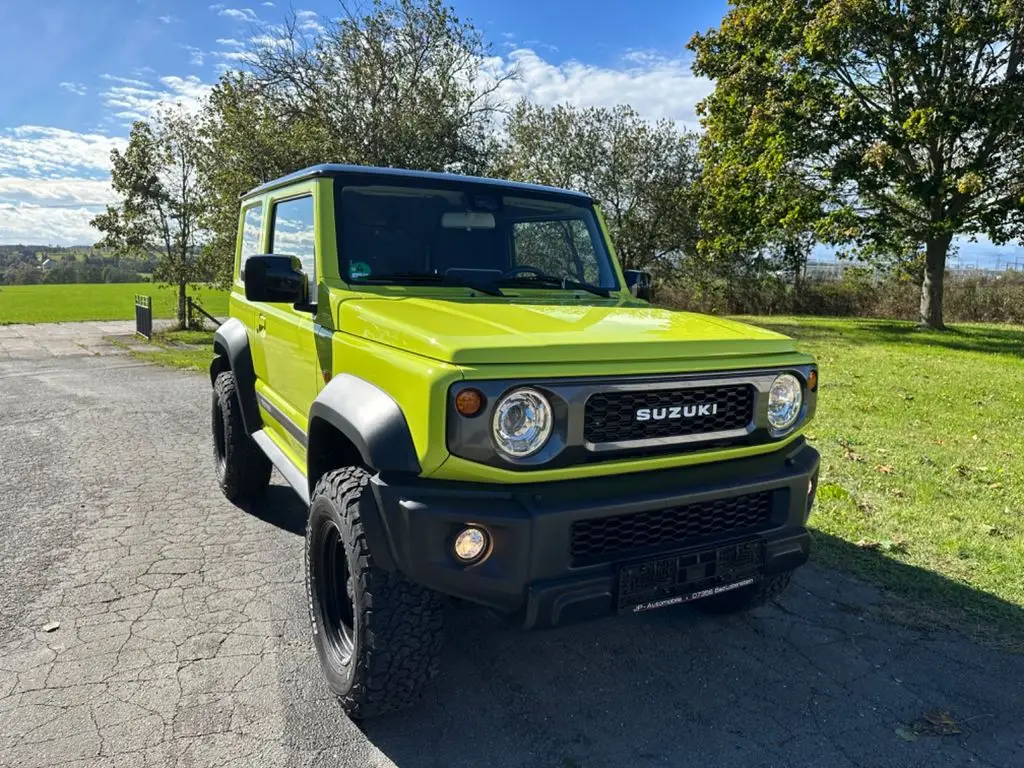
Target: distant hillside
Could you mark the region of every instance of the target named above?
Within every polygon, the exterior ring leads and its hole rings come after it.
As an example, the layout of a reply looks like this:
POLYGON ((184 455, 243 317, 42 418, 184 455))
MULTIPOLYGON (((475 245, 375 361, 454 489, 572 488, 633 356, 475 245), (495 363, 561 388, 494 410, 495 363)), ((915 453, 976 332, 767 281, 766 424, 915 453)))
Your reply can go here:
POLYGON ((140 257, 124 257, 108 249, 85 246, 56 247, 27 244, 0 245, 0 285, 79 283, 125 283, 147 279, 156 267, 156 254, 140 257))

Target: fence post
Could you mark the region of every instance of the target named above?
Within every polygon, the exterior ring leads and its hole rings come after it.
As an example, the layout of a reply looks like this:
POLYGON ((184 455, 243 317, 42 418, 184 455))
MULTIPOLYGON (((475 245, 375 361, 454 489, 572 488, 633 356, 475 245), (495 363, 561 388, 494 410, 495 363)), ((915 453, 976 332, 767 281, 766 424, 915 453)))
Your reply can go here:
POLYGON ((136 333, 148 339, 152 338, 152 297, 143 295, 135 294, 135 307, 136 333))

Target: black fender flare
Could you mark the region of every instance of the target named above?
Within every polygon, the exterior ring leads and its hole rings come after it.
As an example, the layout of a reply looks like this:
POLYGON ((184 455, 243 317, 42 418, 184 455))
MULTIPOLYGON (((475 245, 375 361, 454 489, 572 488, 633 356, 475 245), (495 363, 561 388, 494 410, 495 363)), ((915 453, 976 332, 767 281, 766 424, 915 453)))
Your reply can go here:
POLYGON ((343 373, 332 378, 313 402, 310 410, 308 426, 312 450, 312 438, 318 422, 325 422, 336 429, 349 440, 358 452, 365 466, 378 473, 397 472, 419 474, 421 470, 408 424, 398 403, 386 392, 370 382, 352 375, 343 373))
POLYGON ((210 366, 211 384, 215 380, 217 375, 225 370, 230 370, 234 375, 236 387, 240 403, 243 422, 246 430, 250 435, 262 428, 262 421, 259 411, 255 389, 256 379, 248 335, 245 325, 238 318, 230 318, 217 329, 214 335, 214 345, 215 357, 210 366))

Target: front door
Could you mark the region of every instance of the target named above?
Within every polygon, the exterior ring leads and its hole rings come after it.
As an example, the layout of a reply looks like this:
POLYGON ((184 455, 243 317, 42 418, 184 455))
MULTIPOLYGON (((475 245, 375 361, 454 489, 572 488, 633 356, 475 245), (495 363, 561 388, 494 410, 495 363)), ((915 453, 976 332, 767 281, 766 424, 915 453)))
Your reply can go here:
MULTIPOLYGON (((278 443, 300 466, 304 466, 306 453, 305 437, 309 410, 322 384, 317 357, 314 323, 315 305, 301 306, 265 303, 257 305, 256 327, 263 340, 266 370, 266 381, 258 389, 258 399, 278 443)), ((317 302, 315 186, 311 184, 308 190, 296 195, 292 189, 287 192, 291 197, 272 201, 270 205, 269 253, 297 256, 308 279, 310 302, 317 302)))

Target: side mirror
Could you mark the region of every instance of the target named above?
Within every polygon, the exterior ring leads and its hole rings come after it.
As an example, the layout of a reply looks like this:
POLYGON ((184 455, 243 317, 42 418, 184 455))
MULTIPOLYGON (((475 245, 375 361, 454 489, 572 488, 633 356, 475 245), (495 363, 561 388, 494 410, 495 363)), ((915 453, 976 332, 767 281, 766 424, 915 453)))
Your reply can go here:
POLYGON ((305 304, 308 298, 308 286, 307 279, 301 268, 301 262, 298 257, 283 255, 255 255, 245 261, 243 278, 246 298, 251 301, 278 303, 305 304))
POLYGON ((626 279, 627 288, 634 297, 647 301, 651 301, 652 287, 652 277, 650 273, 638 270, 625 270, 624 274, 626 279))

